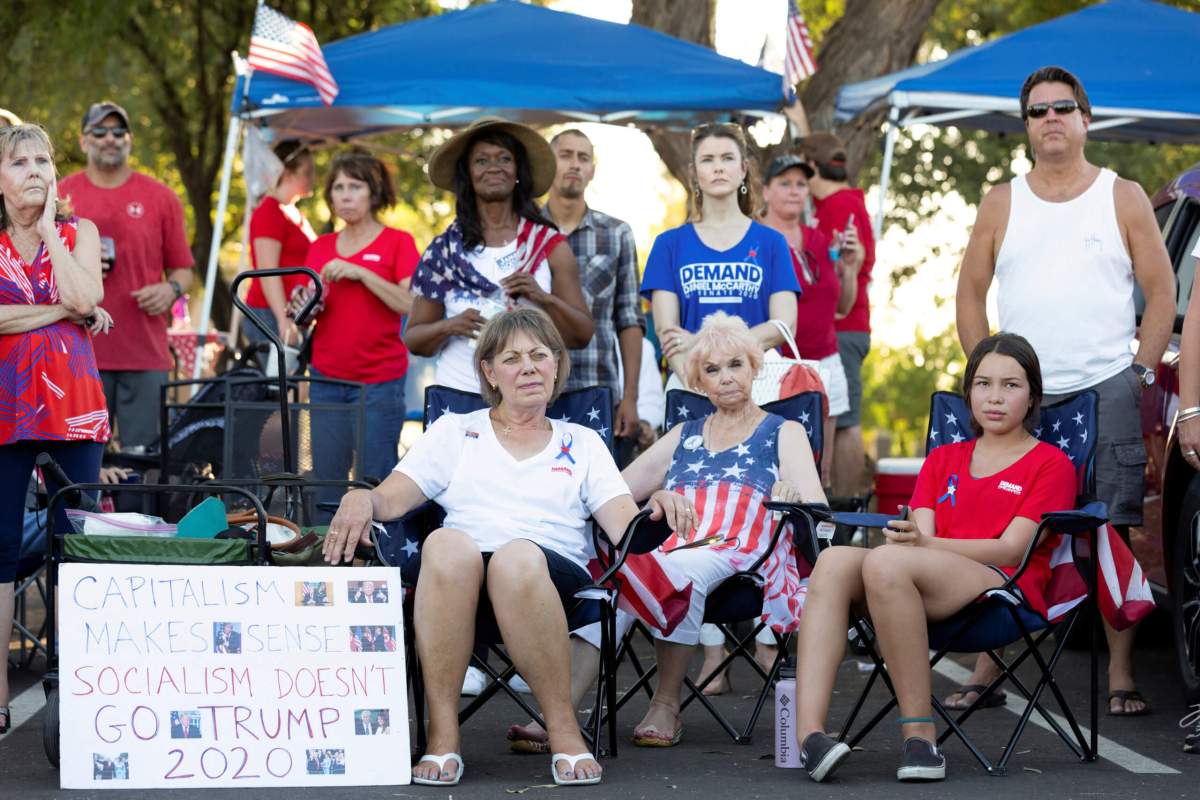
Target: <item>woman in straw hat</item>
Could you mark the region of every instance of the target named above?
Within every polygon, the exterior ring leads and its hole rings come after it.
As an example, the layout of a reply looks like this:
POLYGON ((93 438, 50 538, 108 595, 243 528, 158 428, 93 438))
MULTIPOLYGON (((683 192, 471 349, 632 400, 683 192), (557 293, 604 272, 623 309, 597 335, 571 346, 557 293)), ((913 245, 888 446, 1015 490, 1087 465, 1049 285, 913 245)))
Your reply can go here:
POLYGON ((549 315, 570 349, 588 343, 595 329, 581 292, 575 258, 565 240, 534 202, 547 191, 557 171, 553 152, 541 134, 523 125, 485 116, 452 137, 434 152, 428 168, 433 185, 456 193, 456 220, 426 248, 413 280, 414 302, 404 340, 411 351, 419 355, 437 357, 435 383, 477 393, 480 389, 474 365, 475 341, 486 320, 503 311, 524 304, 538 307, 549 315))

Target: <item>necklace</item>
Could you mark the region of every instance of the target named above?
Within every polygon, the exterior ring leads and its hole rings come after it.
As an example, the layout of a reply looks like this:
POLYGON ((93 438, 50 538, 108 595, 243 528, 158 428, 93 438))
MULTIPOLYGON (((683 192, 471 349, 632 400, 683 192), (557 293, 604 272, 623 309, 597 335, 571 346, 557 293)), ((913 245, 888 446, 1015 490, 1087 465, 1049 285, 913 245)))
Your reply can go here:
POLYGON ((544 418, 533 425, 516 426, 503 420, 497 412, 493 410, 489 415, 493 424, 499 428, 499 432, 504 435, 510 435, 515 431, 532 431, 545 430, 548 421, 544 418))

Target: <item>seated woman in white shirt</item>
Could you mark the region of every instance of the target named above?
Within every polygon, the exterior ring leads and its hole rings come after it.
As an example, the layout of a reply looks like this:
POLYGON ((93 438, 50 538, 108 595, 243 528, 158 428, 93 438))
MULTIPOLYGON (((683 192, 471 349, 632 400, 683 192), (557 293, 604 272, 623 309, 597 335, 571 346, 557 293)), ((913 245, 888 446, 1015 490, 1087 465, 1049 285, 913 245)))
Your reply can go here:
POLYGON ((456 220, 427 247, 413 278, 414 302, 404 336, 405 344, 417 355, 436 358, 436 384, 471 392, 480 392, 475 355, 476 339, 486 321, 499 312, 519 306, 540 308, 549 315, 569 348, 583 347, 593 336, 594 324, 582 293, 575 256, 565 240, 534 201, 548 190, 556 174, 556 159, 547 141, 528 126, 485 117, 449 139, 430 158, 429 176, 435 186, 456 193, 456 220))
MULTIPOLYGON (((430 427, 384 482, 374 489, 348 492, 330 526, 324 548, 327 562, 350 561, 358 542, 368 543, 370 521, 396 519, 430 499, 446 510, 445 525, 428 536, 419 555, 405 564, 406 581, 416 572, 415 631, 429 708, 428 751, 414 768, 414 783, 453 786, 463 773, 458 722, 458 695, 476 634, 477 611, 491 607, 502 640, 545 714, 552 753, 552 771, 556 783, 598 783, 602 769, 586 750, 569 696, 568 634, 562 601, 589 583, 586 522, 591 515, 615 544, 638 510, 600 435, 583 426, 546 418, 546 409, 566 382, 570 357, 550 317, 537 309, 518 309, 495 316, 482 330, 476 352, 478 375, 490 408, 468 414, 445 414, 430 427)), ((649 498, 649 507, 673 529, 691 530, 696 512, 679 493, 657 491, 649 498)))

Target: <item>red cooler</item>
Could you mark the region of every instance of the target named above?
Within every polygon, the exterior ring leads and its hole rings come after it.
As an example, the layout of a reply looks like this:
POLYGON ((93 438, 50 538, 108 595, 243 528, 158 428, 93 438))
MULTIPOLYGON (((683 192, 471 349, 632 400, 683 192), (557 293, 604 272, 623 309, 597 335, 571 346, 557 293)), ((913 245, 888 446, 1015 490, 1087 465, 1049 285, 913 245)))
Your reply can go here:
POLYGON ((915 488, 918 474, 923 463, 924 458, 883 458, 878 461, 876 466, 874 490, 877 502, 877 512, 884 514, 894 514, 898 512, 898 507, 909 503, 915 488))

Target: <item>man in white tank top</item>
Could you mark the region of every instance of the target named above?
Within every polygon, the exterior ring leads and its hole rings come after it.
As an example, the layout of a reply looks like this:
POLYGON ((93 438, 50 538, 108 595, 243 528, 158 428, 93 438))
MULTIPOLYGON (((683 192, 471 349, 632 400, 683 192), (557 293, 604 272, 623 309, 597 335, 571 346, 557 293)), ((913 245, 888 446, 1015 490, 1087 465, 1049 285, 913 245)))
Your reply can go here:
MULTIPOLYGON (((999 329, 1020 334, 1032 342, 1041 363, 1045 406, 1089 389, 1099 394, 1099 424, 1095 460, 1096 494, 1108 507, 1111 521, 1128 541, 1128 527, 1141 525, 1146 455, 1141 432, 1140 395, 1152 384, 1176 317, 1174 274, 1148 198, 1140 186, 1086 160, 1084 152, 1091 117, 1088 97, 1077 77, 1058 67, 1045 67, 1028 76, 1019 101, 1036 166, 1027 174, 991 189, 983 199, 961 267, 956 301, 958 334, 966 354, 990 331, 985 302, 993 276, 998 282, 999 329), (1136 326, 1134 300, 1135 281, 1146 299, 1140 330, 1136 326), (1130 345, 1138 340, 1136 358, 1130 345)), ((1117 633, 1105 625, 1111 655, 1108 672, 1110 714, 1141 714, 1149 709, 1135 689, 1132 666, 1133 629, 1117 633)), ((988 684, 991 664, 982 656, 968 684, 988 684)), ((976 698, 975 692, 960 692, 950 701, 963 707, 976 698)))

